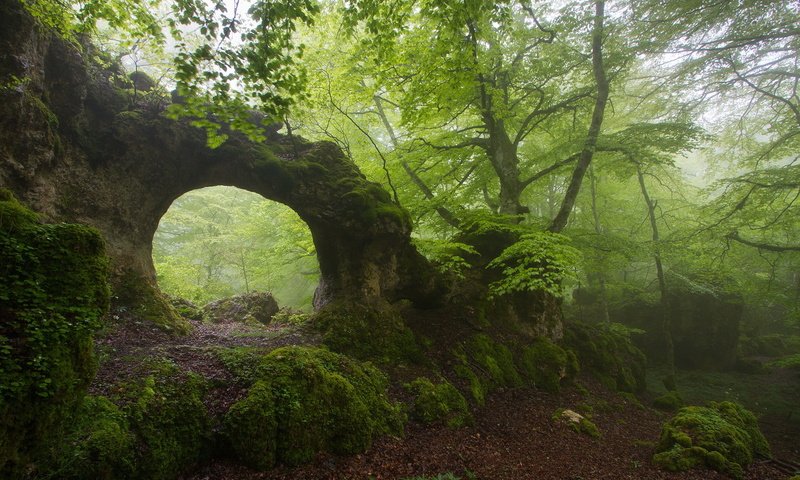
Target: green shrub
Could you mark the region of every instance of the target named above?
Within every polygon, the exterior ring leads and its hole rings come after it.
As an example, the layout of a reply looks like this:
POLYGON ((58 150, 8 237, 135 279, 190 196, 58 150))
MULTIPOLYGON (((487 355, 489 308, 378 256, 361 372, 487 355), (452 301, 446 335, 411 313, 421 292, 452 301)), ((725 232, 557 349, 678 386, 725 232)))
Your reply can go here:
POLYGON ((59 224, 51 225, 39 224, 35 214, 20 204, 8 190, 0 190, 0 328, 0 477, 16 477, 56 437, 64 422, 78 407, 96 368, 91 335, 100 328, 109 300, 109 291, 107 281, 108 265, 103 238, 95 230, 81 225, 59 224))
POLYGON ((712 403, 707 407, 690 406, 680 409, 676 415, 663 426, 660 440, 653 460, 656 465, 671 471, 681 471, 703 466, 728 474, 736 478, 742 478, 743 468, 752 463, 755 456, 769 457, 770 453, 769 446, 759 430, 755 416, 738 404, 731 402, 712 403))
POLYGON ((246 397, 233 405, 224 420, 225 435, 235 456, 249 466, 262 470, 269 469, 277 462, 293 465, 309 461, 318 451, 328 451, 339 454, 350 454, 367 450, 376 434, 401 433, 404 419, 399 408, 389 403, 385 393, 388 383, 386 377, 372 365, 359 362, 324 349, 294 346, 281 348, 266 355, 241 357, 238 363, 245 363, 249 357, 254 364, 242 369, 255 381, 246 397))
POLYGON ((411 411, 413 418, 423 423, 432 423, 441 421, 450 427, 460 427, 471 423, 472 419, 465 398, 453 385, 446 381, 434 385, 428 378, 419 377, 405 387, 415 395, 411 411))

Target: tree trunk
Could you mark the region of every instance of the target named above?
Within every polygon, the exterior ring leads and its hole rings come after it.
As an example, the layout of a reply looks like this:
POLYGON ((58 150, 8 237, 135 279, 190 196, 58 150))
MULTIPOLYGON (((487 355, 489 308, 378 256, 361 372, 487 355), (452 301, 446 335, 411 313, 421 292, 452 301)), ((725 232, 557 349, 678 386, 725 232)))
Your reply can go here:
POLYGON ((602 49, 604 14, 604 0, 596 0, 595 5, 595 15, 592 36, 592 56, 593 72, 597 86, 597 94, 590 127, 578 162, 576 166, 559 211, 549 227, 550 232, 561 232, 565 227, 581 187, 582 180, 592 159, 604 117, 604 112, 609 94, 609 85, 603 62, 602 49))
MULTIPOLYGON (((610 323, 610 319, 608 305, 606 289, 606 281, 604 269, 602 267, 598 273, 597 272, 602 321, 606 324, 610 323)), ((595 232, 598 236, 602 234, 602 228, 596 203, 596 180, 592 166, 589 170, 592 214, 595 232)))
POLYGON ((675 390, 675 384, 674 347, 671 330, 671 320, 667 287, 660 250, 660 238, 656 218, 656 204, 651 198, 647 190, 640 164, 636 164, 637 176, 641 191, 648 210, 648 216, 652 233, 653 249, 653 253, 659 287, 662 319, 661 325, 668 373, 664 383, 668 390, 675 390))

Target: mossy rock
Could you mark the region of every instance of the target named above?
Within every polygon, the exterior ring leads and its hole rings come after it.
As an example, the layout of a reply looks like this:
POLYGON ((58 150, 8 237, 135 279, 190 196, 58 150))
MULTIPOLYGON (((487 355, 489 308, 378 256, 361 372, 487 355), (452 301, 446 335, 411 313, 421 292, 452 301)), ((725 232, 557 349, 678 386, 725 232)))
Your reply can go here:
POLYGON ((455 428, 471 424, 472 418, 466 401, 462 394, 451 384, 444 379, 441 383, 435 384, 426 378, 421 377, 406 385, 407 389, 412 392, 415 398, 411 407, 411 414, 414 419, 427 424, 441 422, 450 427, 455 428))
POLYGON ((206 456, 212 440, 211 421, 202 399, 208 387, 207 382, 195 374, 183 372, 169 361, 156 361, 150 366, 148 374, 141 379, 118 387, 119 395, 115 400, 122 405, 122 409, 137 440, 136 465, 136 478, 157 479, 173 479, 206 456))
POLYGON ((684 406, 683 400, 679 394, 675 391, 670 391, 658 397, 653 400, 653 406, 658 409, 666 411, 676 411, 680 408, 684 406))
POLYGON ((388 386, 387 378, 373 366, 320 348, 291 346, 280 348, 266 355, 238 355, 239 370, 249 372, 246 378, 254 381, 246 397, 233 405, 224 418, 224 432, 232 454, 247 465, 260 470, 267 470, 277 463, 295 465, 310 461, 318 451, 326 451, 338 454, 351 454, 367 450, 376 436, 383 434, 401 434, 404 420, 401 410, 388 401, 385 391, 388 386))
POLYGON ((203 314, 202 309, 187 299, 165 294, 166 297, 171 305, 179 315, 185 319, 199 321, 203 320, 203 314))
POLYGON ((314 315, 311 320, 316 327, 323 332, 323 343, 331 350, 363 360, 369 360, 384 364, 413 363, 422 361, 422 354, 413 334, 404 321, 400 314, 388 305, 382 306, 374 306, 343 300, 330 303, 314 315))
POLYGON ((0 276, 3 280, 0 284, 0 478, 16 478, 29 468, 27 464, 39 455, 79 405, 96 368, 96 361, 93 354, 92 334, 100 328, 109 303, 108 262, 105 252, 105 243, 97 231, 82 225, 60 224, 39 224, 36 215, 18 202, 8 190, 0 190, 0 276))
POLYGON ((645 375, 646 371, 646 357, 643 352, 636 347, 626 335, 603 325, 593 325, 577 322, 565 324, 563 345, 574 351, 583 370, 591 372, 609 386, 620 391, 633 392, 642 392, 646 387, 645 375))
POLYGON ((251 292, 211 302, 203 307, 203 318, 214 323, 223 323, 236 322, 267 325, 279 310, 278 303, 270 292, 251 292))
POLYGON ((665 423, 662 429, 660 441, 653 458, 654 464, 671 471, 681 471, 704 466, 730 475, 737 479, 742 477, 744 468, 753 462, 755 457, 770 457, 770 449, 757 424, 755 416, 740 405, 732 402, 712 403, 707 407, 692 406, 681 408, 672 419, 665 423))
POLYGON ((87 396, 77 414, 71 433, 66 436, 63 447, 57 450, 61 455, 51 460, 44 468, 44 472, 57 472, 60 479, 88 479, 109 480, 134 477, 136 472, 136 438, 130 429, 129 423, 121 409, 105 397, 87 396))
POLYGON ((558 409, 553 415, 553 421, 567 425, 570 429, 577 433, 583 434, 596 439, 602 436, 600 431, 596 424, 589 419, 588 412, 584 415, 579 414, 571 410, 565 409, 558 409))
POLYGON ((154 281, 150 280, 131 270, 127 270, 116 274, 112 280, 113 286, 113 299, 116 305, 123 306, 131 309, 140 318, 153 324, 166 331, 180 335, 188 333, 191 329, 190 325, 175 309, 166 295, 160 291, 154 281))
POLYGON ((537 388, 552 392, 558 392, 562 381, 569 376, 574 376, 578 371, 578 363, 575 355, 565 350, 545 337, 539 337, 532 344, 523 348, 521 360, 522 371, 527 381, 537 388))
POLYGON ((512 352, 508 347, 484 334, 477 334, 455 349, 453 354, 461 363, 455 367, 456 374, 468 381, 470 385, 470 392, 478 405, 484 405, 486 394, 498 388, 523 386, 524 382, 516 366, 512 352))

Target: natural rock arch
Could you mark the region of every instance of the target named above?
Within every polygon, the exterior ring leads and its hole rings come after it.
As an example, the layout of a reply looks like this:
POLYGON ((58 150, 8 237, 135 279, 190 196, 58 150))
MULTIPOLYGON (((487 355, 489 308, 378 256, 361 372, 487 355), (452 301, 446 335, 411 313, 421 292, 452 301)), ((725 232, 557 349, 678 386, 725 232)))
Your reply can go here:
POLYGON ((308 143, 270 132, 267 141, 257 144, 235 133, 218 149, 207 148, 204 133, 193 126, 163 117, 164 100, 138 102, 114 84, 111 73, 92 64, 90 45, 80 49, 44 32, 16 2, 3 2, 0 8, 0 96, 0 184, 13 190, 20 199, 52 221, 84 222, 99 229, 107 241, 118 296, 146 297, 156 289, 152 257, 152 238, 161 217, 178 196, 198 188, 216 185, 236 186, 289 206, 309 225, 317 250, 321 273, 319 304, 343 297, 371 300, 422 299, 432 291, 432 279, 427 264, 410 243, 410 218, 379 185, 368 181, 353 163, 332 143, 308 143))

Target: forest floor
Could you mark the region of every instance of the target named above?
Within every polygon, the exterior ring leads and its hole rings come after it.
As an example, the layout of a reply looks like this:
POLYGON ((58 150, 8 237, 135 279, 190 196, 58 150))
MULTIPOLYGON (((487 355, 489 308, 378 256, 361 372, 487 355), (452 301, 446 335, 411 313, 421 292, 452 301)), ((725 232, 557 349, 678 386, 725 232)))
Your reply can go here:
MULTIPOLYGON (((328 479, 395 479, 451 473, 460 478, 488 480, 521 479, 552 480, 647 479, 723 479, 728 477, 706 469, 673 474, 655 468, 650 461, 663 423, 670 415, 642 405, 611 391, 589 378, 582 378, 577 382, 584 388, 565 387, 559 395, 528 389, 505 390, 490 395, 485 406, 474 411, 475 425, 454 429, 438 425, 407 424, 404 437, 384 437, 375 440, 371 449, 362 454, 350 456, 320 455, 310 464, 295 468, 279 467, 268 472, 257 472, 224 460, 215 459, 184 476, 183 480, 328 479), (559 407, 588 412, 603 435, 597 439, 577 433, 551 418, 559 407)), ((192 321, 194 329, 188 336, 176 337, 142 323, 120 311, 104 335, 99 335, 96 343, 101 360, 99 373, 89 391, 94 394, 106 394, 122 381, 135 378, 150 358, 167 358, 180 366, 226 386, 211 391, 206 400, 212 413, 222 413, 245 393, 231 381, 230 375, 214 353, 214 348, 242 346, 263 348, 265 352, 289 344, 319 344, 318 334, 301 325, 250 326, 237 323, 213 324, 192 321)), ((800 439, 796 422, 784 422, 771 418, 762 427, 777 458, 800 463, 800 439)), ((785 480, 790 476, 768 461, 757 461, 746 471, 745 480, 785 480)), ((768 383, 776 381, 765 374, 760 381, 768 383)), ((645 405, 652 398, 651 394, 640 398, 645 405)))

